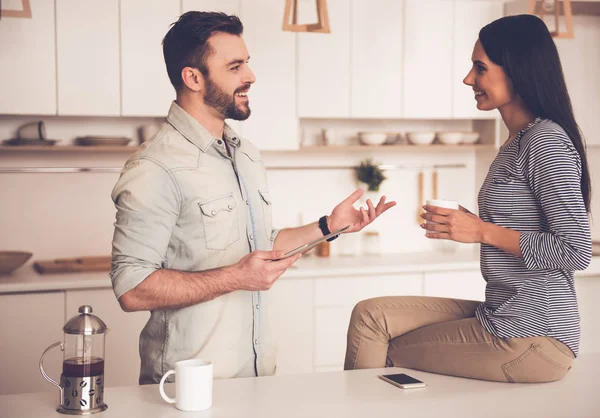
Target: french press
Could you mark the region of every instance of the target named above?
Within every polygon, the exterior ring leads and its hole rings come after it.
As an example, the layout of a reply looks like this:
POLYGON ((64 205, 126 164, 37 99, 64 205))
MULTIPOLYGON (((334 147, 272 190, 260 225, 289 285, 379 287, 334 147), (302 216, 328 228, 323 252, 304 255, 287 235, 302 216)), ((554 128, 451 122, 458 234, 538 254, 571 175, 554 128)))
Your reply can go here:
POLYGON ((73 415, 88 415, 106 410, 107 406, 104 402, 104 366, 105 334, 109 331, 105 323, 99 318, 92 314, 92 307, 87 305, 79 306, 79 314, 71 318, 63 328, 65 333, 64 341, 54 343, 45 350, 40 359, 39 367, 44 378, 59 388, 60 392, 60 404, 56 412, 73 415), (43 367, 43 359, 47 352, 57 346, 64 352, 62 373, 59 383, 46 374, 43 367))

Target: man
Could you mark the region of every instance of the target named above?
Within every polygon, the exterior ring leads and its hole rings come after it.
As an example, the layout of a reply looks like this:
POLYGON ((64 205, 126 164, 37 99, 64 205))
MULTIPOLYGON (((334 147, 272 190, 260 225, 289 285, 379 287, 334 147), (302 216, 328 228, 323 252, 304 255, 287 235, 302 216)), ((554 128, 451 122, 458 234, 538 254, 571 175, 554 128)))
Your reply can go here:
POLYGON ((367 209, 355 210, 352 204, 363 194, 358 190, 337 206, 328 218, 302 227, 273 231, 271 220, 271 204, 264 165, 256 148, 249 141, 240 138, 223 121, 228 118, 244 121, 250 114, 248 91, 256 79, 248 65, 249 56, 242 36, 243 26, 237 17, 218 13, 189 12, 181 16, 163 39, 163 48, 168 74, 178 96, 162 129, 127 161, 112 194, 117 211, 113 241, 113 266, 111 274, 115 293, 124 311, 150 310, 152 316, 140 335, 141 384, 154 383, 179 360, 200 357, 213 361, 215 378, 273 374, 275 366, 275 354, 266 323, 266 290, 298 259, 299 255, 276 261, 284 252, 350 224, 349 232, 359 231, 396 203, 381 199, 376 208, 369 200, 367 209))

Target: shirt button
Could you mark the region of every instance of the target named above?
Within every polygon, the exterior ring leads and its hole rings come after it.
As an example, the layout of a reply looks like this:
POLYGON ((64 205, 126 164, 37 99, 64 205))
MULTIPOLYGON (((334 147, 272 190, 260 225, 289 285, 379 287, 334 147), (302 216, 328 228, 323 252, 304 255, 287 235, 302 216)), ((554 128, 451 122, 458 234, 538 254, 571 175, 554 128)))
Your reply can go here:
POLYGON ((249 235, 249 239, 252 240, 253 240, 253 235, 249 235))
POLYGON ((222 144, 222 140, 217 140, 217 142, 220 146, 222 144))
POLYGON ((258 345, 258 339, 255 339, 254 342, 255 345, 258 345))
POLYGON ((212 210, 211 213, 212 216, 215 216, 216 214, 216 210, 212 210))
POLYGON ((248 200, 245 201, 246 205, 250 205, 249 204, 248 200))
POLYGON ((228 205, 228 209, 231 210, 232 209, 232 205, 228 205))
POLYGON ((260 309, 260 305, 258 304, 256 304, 255 307, 258 311, 260 309))

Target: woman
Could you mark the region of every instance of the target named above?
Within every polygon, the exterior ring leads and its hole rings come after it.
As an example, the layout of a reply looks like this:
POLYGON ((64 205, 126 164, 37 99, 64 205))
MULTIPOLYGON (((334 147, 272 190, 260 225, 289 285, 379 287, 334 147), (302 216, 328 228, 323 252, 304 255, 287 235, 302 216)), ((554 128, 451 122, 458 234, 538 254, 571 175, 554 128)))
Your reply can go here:
POLYGON ((481 243, 481 272, 487 282, 485 302, 423 297, 384 297, 362 301, 354 308, 349 327, 345 369, 397 366, 456 376, 504 382, 543 382, 559 380, 566 374, 578 352, 580 329, 573 270, 585 270, 591 259, 591 239, 588 218, 590 207, 590 180, 583 141, 574 118, 556 47, 543 21, 531 14, 500 18, 481 29, 472 55, 473 67, 463 82, 473 88, 478 109, 484 110, 498 109, 510 134, 499 150, 479 193, 479 217, 462 208, 455 210, 425 206, 423 219, 437 223, 421 224, 429 239, 446 239, 466 243, 481 243))

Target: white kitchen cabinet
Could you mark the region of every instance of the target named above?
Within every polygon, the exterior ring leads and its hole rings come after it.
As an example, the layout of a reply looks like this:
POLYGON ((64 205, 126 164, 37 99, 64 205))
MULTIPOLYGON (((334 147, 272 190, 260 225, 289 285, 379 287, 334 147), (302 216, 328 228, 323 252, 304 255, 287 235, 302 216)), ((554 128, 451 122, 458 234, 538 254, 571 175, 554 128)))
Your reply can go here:
MULTIPOLYGON (((8 394, 50 391, 54 390, 58 400, 58 389, 42 377, 39 368, 39 361, 42 354, 47 347, 56 342, 63 341, 64 335, 62 329, 65 323, 65 305, 64 292, 57 292, 0 295, 0 336, 0 368, 2 375, 0 382, 0 395, 8 394)), ((47 354, 44 360, 44 368, 47 374, 58 381, 62 369, 63 353, 57 346, 47 354)))
MULTIPOLYGON (((350 117, 350 90, 351 80, 350 47, 350 9, 351 3, 347 0, 329 0, 327 3, 331 33, 298 33, 298 76, 297 80, 298 102, 298 115, 302 118, 339 118, 350 117)), ((317 21, 311 17, 315 4, 314 0, 299 0, 299 23, 317 21)))
POLYGON ((581 321, 581 329, 580 354, 592 352, 600 352, 600 323, 597 319, 600 318, 600 307, 598 303, 598 297, 600 294, 600 276, 576 277, 575 282, 581 321))
POLYGON ((0 82, 0 91, 2 95, 0 102, 0 114, 13 114, 52 115, 56 114, 56 53, 54 31, 54 3, 46 0, 30 0, 32 18, 3 17, 0 21, 0 82))
POLYGON ((403 109, 405 118, 443 119, 452 117, 452 91, 453 41, 452 37, 454 8, 453 2, 440 0, 405 0, 405 28, 403 94, 403 109))
POLYGON ((497 111, 485 112, 477 109, 472 88, 464 84, 463 80, 469 72, 472 66, 471 58, 474 45, 477 40, 480 29, 489 23, 503 16, 503 3, 491 1, 471 1, 461 0, 454 2, 453 63, 452 78, 451 82, 453 102, 452 116, 456 118, 473 119, 489 119, 497 116, 497 111))
POLYGON ((365 277, 350 277, 328 278, 319 279, 315 281, 315 289, 314 356, 313 371, 320 370, 324 367, 341 370, 343 366, 346 348, 346 339, 348 327, 352 310, 358 301, 383 296, 414 296, 422 294, 422 273, 365 277))
POLYGON ((137 385, 140 371, 139 342, 139 335, 149 318, 149 312, 139 312, 127 313, 122 311, 111 288, 104 289, 66 290, 66 319, 78 314, 79 307, 83 305, 90 305, 93 309, 93 313, 106 323, 109 330, 105 337, 105 381, 107 386, 118 386, 137 385))
POLYGON ((261 150, 295 150, 299 148, 299 124, 296 108, 296 34, 281 30, 282 18, 282 5, 280 0, 242 0, 241 18, 244 25, 244 38, 251 58, 249 64, 256 77, 256 82, 251 88, 249 94, 250 105, 252 112, 250 118, 242 123, 242 135, 251 141, 261 150))
POLYGON ((423 295, 426 296, 440 297, 483 301, 485 298, 485 289, 486 283, 479 270, 464 270, 462 271, 432 272, 426 272, 424 275, 424 290, 423 295))
POLYGON ((277 365, 276 374, 281 375, 303 373, 310 373, 313 369, 314 311, 314 279, 279 279, 268 292, 269 304, 269 311, 268 316, 277 345, 277 365))
POLYGON ((150 0, 142 3, 138 0, 120 0, 121 61, 121 74, 122 84, 121 88, 122 106, 121 115, 126 116, 167 116, 171 101, 175 99, 175 91, 168 78, 162 50, 162 40, 168 31, 172 23, 177 21, 181 13, 180 0, 150 0))
POLYGON ((397 0, 353 0, 352 4, 351 25, 352 31, 351 42, 352 46, 351 53, 352 68, 351 73, 351 116, 355 118, 402 118, 402 112, 403 47, 404 41, 404 2, 397 0))
POLYGON ((56 0, 57 79, 58 85, 58 115, 103 116, 119 116, 121 112, 120 103, 119 13, 118 0, 56 0))
POLYGON ((190 11, 222 12, 230 15, 233 14, 239 16, 241 7, 241 0, 181 0, 182 8, 182 13, 190 11))

